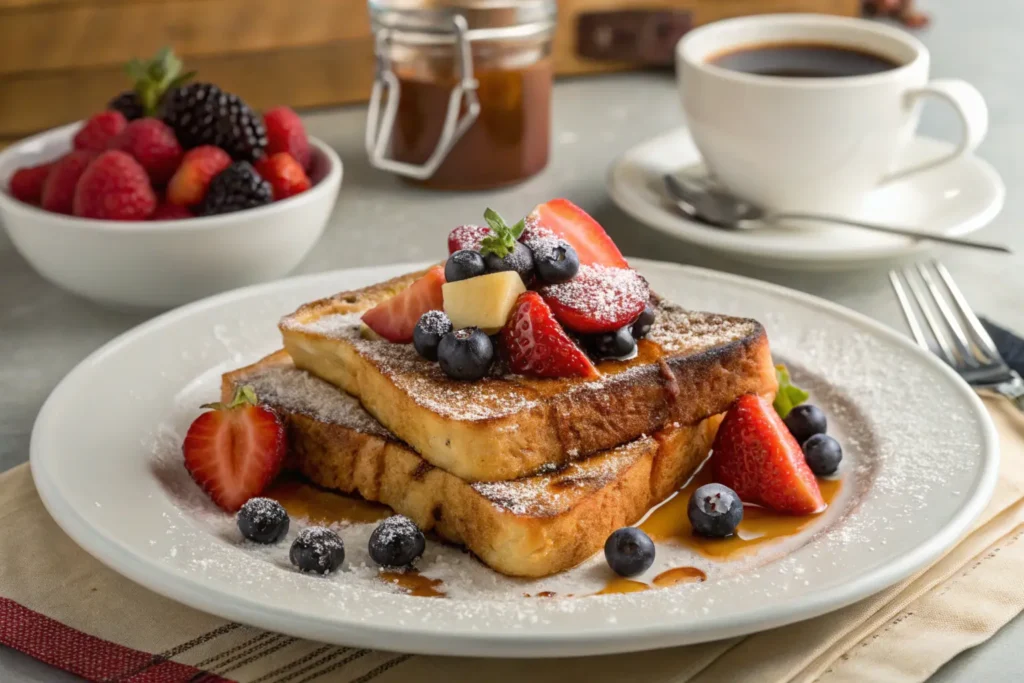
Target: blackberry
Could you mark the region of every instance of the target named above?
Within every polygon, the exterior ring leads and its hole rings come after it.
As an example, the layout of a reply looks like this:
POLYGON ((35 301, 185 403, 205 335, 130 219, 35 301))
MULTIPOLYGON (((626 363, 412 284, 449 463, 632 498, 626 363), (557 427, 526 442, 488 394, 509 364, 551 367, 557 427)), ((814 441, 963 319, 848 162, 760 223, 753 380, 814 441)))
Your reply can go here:
POLYGON ((212 145, 222 148, 236 160, 245 161, 256 161, 264 155, 267 142, 267 134, 262 118, 237 96, 222 90, 217 86, 209 83, 192 83, 178 88, 167 95, 164 104, 164 120, 174 131, 181 145, 186 149, 202 145, 212 145))
POLYGON ((128 121, 136 120, 145 116, 145 110, 142 102, 137 93, 132 90, 128 90, 121 93, 111 100, 106 108, 120 112, 128 121))
POLYGON ((261 206, 272 201, 272 186, 261 178, 252 165, 245 161, 238 161, 233 163, 213 178, 198 212, 202 215, 210 215, 227 213, 261 206))

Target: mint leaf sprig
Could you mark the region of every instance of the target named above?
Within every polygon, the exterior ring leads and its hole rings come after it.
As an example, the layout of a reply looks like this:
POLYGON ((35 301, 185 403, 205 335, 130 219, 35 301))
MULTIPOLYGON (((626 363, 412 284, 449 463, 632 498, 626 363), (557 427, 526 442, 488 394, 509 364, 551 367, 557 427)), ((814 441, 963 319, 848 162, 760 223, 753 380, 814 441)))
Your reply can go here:
POLYGON ((525 228, 525 217, 510 228, 500 214, 489 208, 484 211, 484 218, 492 232, 482 239, 480 253, 485 256, 491 254, 499 258, 504 258, 513 252, 518 239, 522 234, 525 228))
POLYGON ((785 366, 780 364, 775 366, 776 375, 778 384, 778 390, 773 403, 774 408, 781 418, 785 419, 792 409, 796 406, 806 401, 809 397, 809 393, 794 385, 791 381, 788 370, 785 366))

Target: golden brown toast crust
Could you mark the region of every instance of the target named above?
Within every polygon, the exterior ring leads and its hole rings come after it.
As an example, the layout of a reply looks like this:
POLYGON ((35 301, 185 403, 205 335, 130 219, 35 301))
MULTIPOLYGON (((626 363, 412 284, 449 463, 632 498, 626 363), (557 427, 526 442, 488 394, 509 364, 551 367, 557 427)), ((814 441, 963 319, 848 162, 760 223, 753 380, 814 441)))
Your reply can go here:
POLYGON ((674 428, 574 462, 555 472, 511 481, 469 483, 429 464, 404 444, 392 438, 361 409, 357 401, 324 382, 294 368, 286 353, 280 352, 223 377, 222 394, 229 398, 240 383, 252 384, 263 402, 275 408, 286 422, 289 442, 289 465, 319 485, 381 502, 412 518, 422 528, 468 548, 493 569, 513 576, 540 577, 568 569, 597 553, 613 530, 636 522, 650 508, 685 483, 707 455, 722 416, 713 416, 693 426, 674 428))
POLYGON ((564 464, 578 457, 606 450, 674 424, 693 424, 725 410, 737 396, 747 393, 772 394, 777 386, 765 331, 757 321, 689 311, 660 301, 658 319, 647 340, 640 341, 638 358, 625 362, 607 361, 599 364, 600 380, 533 378, 515 375, 494 376, 475 382, 458 382, 445 377, 437 364, 421 359, 410 346, 363 338, 359 333, 359 314, 412 283, 422 273, 416 273, 305 305, 280 323, 286 349, 297 365, 357 396, 365 408, 393 433, 434 465, 469 481, 500 481, 525 476, 545 466, 564 464))

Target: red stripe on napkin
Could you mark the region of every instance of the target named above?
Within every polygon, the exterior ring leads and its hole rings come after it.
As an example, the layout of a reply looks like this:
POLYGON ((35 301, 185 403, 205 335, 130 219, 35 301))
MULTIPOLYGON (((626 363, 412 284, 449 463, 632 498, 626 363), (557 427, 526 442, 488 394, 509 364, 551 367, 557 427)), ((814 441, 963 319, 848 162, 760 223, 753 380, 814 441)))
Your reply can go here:
POLYGON ((181 683, 192 680, 201 680, 205 683, 234 683, 229 679, 206 673, 197 668, 156 657, 152 654, 136 650, 80 632, 38 613, 32 611, 9 599, 0 598, 0 643, 24 653, 47 664, 93 681, 115 681, 119 683, 181 683))

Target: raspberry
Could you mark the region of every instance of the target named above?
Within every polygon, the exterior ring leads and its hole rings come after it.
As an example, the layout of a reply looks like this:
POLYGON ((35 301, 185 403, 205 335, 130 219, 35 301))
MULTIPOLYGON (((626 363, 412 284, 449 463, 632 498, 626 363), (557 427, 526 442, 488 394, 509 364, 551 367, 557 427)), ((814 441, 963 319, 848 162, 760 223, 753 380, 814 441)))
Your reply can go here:
POLYGON ((68 214, 72 213, 75 190, 79 179, 96 155, 94 151, 84 150, 76 150, 67 154, 56 161, 43 187, 41 202, 42 208, 54 212, 68 214))
POLYGON ((311 154, 310 147, 305 129, 301 119, 294 111, 287 107, 283 106, 271 109, 264 114, 264 123, 267 133, 267 156, 282 152, 286 152, 299 162, 304 170, 309 170, 311 161, 311 154))
POLYGON ((108 110, 95 115, 89 119, 74 137, 72 146, 77 150, 91 150, 97 152, 105 150, 111 140, 125 129, 127 122, 123 114, 118 111, 108 110))
POLYGON ((182 159, 183 151, 171 128, 156 118, 142 118, 131 122, 121 133, 111 140, 109 148, 124 151, 133 156, 146 171, 153 185, 162 187, 172 178, 182 159))
POLYGON ((45 183, 54 164, 52 162, 35 166, 20 168, 13 174, 9 182, 10 193, 16 198, 24 202, 38 205, 41 201, 42 194, 45 183))
POLYGON ((208 144, 189 150, 184 156, 180 165, 168 184, 167 193, 167 203, 182 206, 196 206, 202 202, 212 179, 231 164, 231 157, 222 149, 208 144))
POLYGON ((281 200, 300 193, 310 188, 311 182, 303 168, 289 153, 279 152, 256 163, 256 171, 272 186, 274 200, 281 200))
POLYGON ((83 173, 75 190, 74 205, 74 215, 83 217, 110 220, 144 220, 152 214, 156 207, 156 197, 143 167, 127 153, 117 150, 109 150, 97 157, 83 173))

